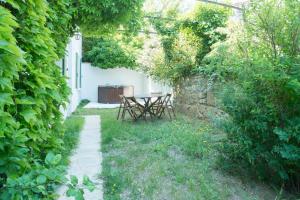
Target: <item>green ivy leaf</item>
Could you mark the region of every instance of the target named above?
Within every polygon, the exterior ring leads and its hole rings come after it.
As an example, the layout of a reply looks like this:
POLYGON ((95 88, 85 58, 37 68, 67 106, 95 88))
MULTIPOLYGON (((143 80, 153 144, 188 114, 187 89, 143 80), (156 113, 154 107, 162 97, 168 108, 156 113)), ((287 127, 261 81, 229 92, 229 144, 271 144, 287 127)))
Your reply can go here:
POLYGON ((72 175, 71 178, 71 184, 75 186, 76 185, 78 184, 78 178, 77 177, 72 175))
POLYGON ((90 180, 88 176, 85 175, 83 178, 83 186, 84 184, 91 193, 95 188, 95 184, 90 180))
POLYGON ((59 161, 60 163, 62 156, 61 158, 61 154, 59 154, 55 155, 53 152, 49 152, 46 157, 45 162, 46 164, 52 166, 50 165, 54 166, 58 164, 59 164, 59 161))
POLYGON ((23 111, 19 114, 24 117, 24 118, 27 123, 32 123, 30 122, 35 121, 37 120, 36 116, 36 112, 35 111, 31 109, 28 109, 23 111))
POLYGON ((73 188, 69 188, 67 191, 67 193, 66 193, 68 197, 74 197, 75 199, 76 200, 84 200, 84 196, 83 195, 84 193, 82 189, 73 188))
POLYGON ((35 104, 35 100, 33 98, 29 97, 24 97, 20 98, 16 98, 15 102, 16 104, 25 105, 34 105, 35 104))
POLYGON ((290 134, 289 134, 283 130, 278 128, 276 128, 275 130, 274 128, 274 133, 279 136, 279 139, 283 141, 288 142, 290 137, 290 134))
POLYGON ((75 188, 69 188, 66 193, 68 197, 72 197, 76 196, 76 194, 77 192, 75 188))
POLYGON ((5 105, 13 104, 14 104, 14 103, 11 97, 11 94, 7 93, 0 93, 0 105, 3 104, 1 105, 7 104, 5 105))
POLYGON ((39 185, 46 183, 47 179, 47 177, 43 175, 39 175, 36 180, 38 184, 41 184, 39 185))

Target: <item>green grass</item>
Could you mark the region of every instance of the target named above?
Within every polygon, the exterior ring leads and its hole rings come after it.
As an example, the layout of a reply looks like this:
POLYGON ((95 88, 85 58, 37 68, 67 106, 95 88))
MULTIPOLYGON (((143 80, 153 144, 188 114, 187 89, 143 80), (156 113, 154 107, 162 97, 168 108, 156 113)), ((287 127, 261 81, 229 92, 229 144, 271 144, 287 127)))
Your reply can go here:
POLYGON ((104 180, 104 196, 106 200, 126 199, 131 200, 150 199, 185 200, 212 200, 235 199, 247 200, 262 199, 275 199, 276 193, 267 186, 258 184, 247 179, 242 179, 225 174, 217 165, 218 155, 218 148, 224 135, 215 132, 206 121, 193 120, 179 114, 178 119, 171 121, 166 119, 146 122, 142 121, 134 122, 128 120, 123 122, 116 120, 116 110, 108 109, 80 109, 76 112, 81 115, 90 114, 97 114, 101 115, 102 132, 102 150, 104 158, 102 176, 104 180))
POLYGON ((84 118, 81 116, 72 115, 66 119, 64 123, 65 131, 63 138, 64 146, 64 148, 62 152, 61 151, 62 157, 62 162, 64 165, 68 165, 69 161, 69 158, 72 152, 76 147, 79 140, 79 135, 81 130, 82 130, 84 123, 84 118))
POLYGON ((64 143, 64 148, 61 153, 62 157, 62 164, 66 166, 70 165, 69 164, 69 159, 73 151, 76 147, 79 141, 80 133, 82 129, 84 124, 84 120, 83 116, 79 113, 82 110, 84 110, 83 107, 90 102, 87 100, 82 100, 78 106, 76 110, 71 116, 67 117, 64 123, 65 132, 64 135, 62 139, 64 143))

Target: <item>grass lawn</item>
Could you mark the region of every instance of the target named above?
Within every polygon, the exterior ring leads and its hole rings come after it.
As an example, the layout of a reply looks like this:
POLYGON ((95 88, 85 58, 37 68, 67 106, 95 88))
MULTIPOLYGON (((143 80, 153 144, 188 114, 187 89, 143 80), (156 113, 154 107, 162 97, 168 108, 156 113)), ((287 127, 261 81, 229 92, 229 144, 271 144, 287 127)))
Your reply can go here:
MULTIPOLYGON (((79 141, 80 133, 82 129, 84 124, 84 120, 83 116, 79 115, 76 115, 76 112, 70 116, 65 119, 64 124, 65 131, 62 139, 64 143, 64 148, 61 153, 62 155, 62 164, 66 166, 68 166, 69 162, 69 159, 72 153, 75 149, 79 141)), ((79 105, 77 109, 78 110, 82 110, 83 108, 88 102, 84 101, 82 101, 79 105)))
POLYGON ((217 149, 224 135, 215 133, 208 123, 200 120, 193 120, 181 115, 178 116, 176 120, 171 121, 166 119, 146 122, 142 121, 137 122, 127 121, 122 122, 116 120, 116 110, 108 109, 79 109, 76 114, 101 114, 102 133, 103 169, 102 176, 104 180, 104 196, 106 200, 113 200, 117 199, 128 200, 152 199, 167 200, 191 200, 195 199, 211 200, 236 199, 245 200, 264 199, 268 200, 276 198, 276 192, 266 186, 258 184, 245 178, 239 178, 228 175, 219 169, 217 162, 218 153, 217 149))
POLYGON ((62 152, 61 151, 62 156, 62 160, 63 164, 67 166, 69 163, 69 158, 72 153, 72 152, 76 147, 79 140, 79 135, 81 130, 82 130, 84 123, 84 118, 80 116, 76 116, 72 115, 66 119, 64 123, 65 131, 63 138, 62 138, 64 142, 64 148, 62 152))

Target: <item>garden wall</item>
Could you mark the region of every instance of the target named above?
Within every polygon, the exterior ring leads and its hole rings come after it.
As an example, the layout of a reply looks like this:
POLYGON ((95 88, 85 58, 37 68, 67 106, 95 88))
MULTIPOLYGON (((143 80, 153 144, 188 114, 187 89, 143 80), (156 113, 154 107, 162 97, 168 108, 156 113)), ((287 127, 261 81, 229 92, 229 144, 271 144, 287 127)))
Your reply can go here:
POLYGON ((220 86, 215 82, 203 76, 198 75, 186 78, 177 85, 174 90, 174 103, 176 110, 183 113, 196 118, 207 119, 211 117, 221 115, 223 112, 218 108, 218 104, 215 97, 217 90, 220 86))
POLYGON ((98 85, 105 85, 109 86, 113 85, 132 86, 134 87, 134 95, 138 96, 147 95, 152 92, 160 92, 164 93, 171 92, 171 88, 161 83, 156 82, 141 72, 124 68, 102 69, 97 67, 93 67, 90 63, 82 63, 82 78, 81 99, 87 99, 93 102, 97 102, 98 96, 98 85))
POLYGON ((81 89, 78 87, 76 87, 76 77, 79 82, 79 78, 80 77, 76 76, 76 64, 77 62, 78 66, 82 56, 82 41, 81 37, 77 40, 74 36, 72 37, 71 37, 68 44, 66 48, 66 53, 63 59, 57 62, 57 65, 61 68, 62 72, 66 77, 67 79, 67 83, 71 93, 69 97, 68 102, 65 108, 61 107, 61 111, 63 114, 65 118, 75 111, 81 100, 81 89), (78 58, 76 56, 77 53, 78 58), (78 60, 76 61, 77 58, 78 60), (64 64, 64 69, 63 67, 64 64))

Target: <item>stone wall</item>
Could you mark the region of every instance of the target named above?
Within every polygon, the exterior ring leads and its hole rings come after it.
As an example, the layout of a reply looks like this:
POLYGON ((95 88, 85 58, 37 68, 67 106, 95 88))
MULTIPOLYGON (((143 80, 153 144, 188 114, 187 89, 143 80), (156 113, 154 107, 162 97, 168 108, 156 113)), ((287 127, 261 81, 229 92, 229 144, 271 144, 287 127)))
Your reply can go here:
POLYGON ((174 90, 174 104, 177 111, 182 112, 192 117, 203 119, 207 119, 214 116, 223 114, 223 112, 218 108, 217 103, 215 96, 218 87, 221 87, 211 79, 206 78, 198 75, 199 76, 193 76, 185 79, 178 84, 174 90))

